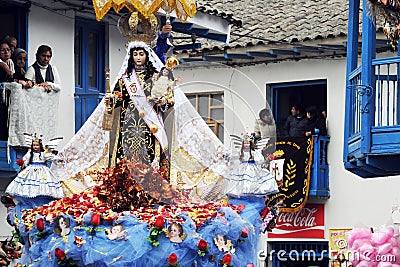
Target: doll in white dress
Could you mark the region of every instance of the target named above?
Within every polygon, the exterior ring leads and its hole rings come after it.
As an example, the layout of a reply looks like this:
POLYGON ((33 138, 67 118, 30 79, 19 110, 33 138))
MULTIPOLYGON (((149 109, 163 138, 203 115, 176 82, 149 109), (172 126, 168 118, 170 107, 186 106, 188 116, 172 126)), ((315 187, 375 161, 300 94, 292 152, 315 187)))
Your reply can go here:
MULTIPOLYGON (((250 134, 244 134, 242 139, 239 136, 231 135, 235 143, 238 144, 240 149, 239 160, 233 160, 232 172, 226 177, 225 188, 225 194, 231 197, 253 196, 262 197, 279 192, 277 183, 272 174, 267 169, 262 167, 264 162, 264 158, 261 152, 263 146, 265 142, 260 143, 257 149, 254 139, 254 135, 250 134)), ((263 140, 268 142, 268 139, 263 140)))
POLYGON ((45 151, 40 138, 32 138, 31 147, 22 159, 23 159, 23 164, 26 166, 8 186, 5 192, 13 196, 28 198, 34 198, 40 196, 44 196, 51 197, 56 199, 64 197, 62 186, 59 180, 52 173, 47 165, 47 161, 59 160, 57 156, 49 151, 45 151))

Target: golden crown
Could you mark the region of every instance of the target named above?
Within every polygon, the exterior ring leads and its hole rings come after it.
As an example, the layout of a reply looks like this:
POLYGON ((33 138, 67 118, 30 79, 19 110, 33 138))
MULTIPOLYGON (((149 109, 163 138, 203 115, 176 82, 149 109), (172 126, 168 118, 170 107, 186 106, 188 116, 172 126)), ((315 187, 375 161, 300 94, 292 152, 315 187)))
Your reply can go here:
POLYGON ((129 14, 122 15, 118 21, 118 28, 120 32, 123 36, 127 38, 128 42, 137 41, 141 41, 147 44, 151 44, 151 43, 157 36, 157 32, 159 28, 159 21, 155 15, 151 15, 148 19, 141 14, 137 12, 133 12, 129 14))

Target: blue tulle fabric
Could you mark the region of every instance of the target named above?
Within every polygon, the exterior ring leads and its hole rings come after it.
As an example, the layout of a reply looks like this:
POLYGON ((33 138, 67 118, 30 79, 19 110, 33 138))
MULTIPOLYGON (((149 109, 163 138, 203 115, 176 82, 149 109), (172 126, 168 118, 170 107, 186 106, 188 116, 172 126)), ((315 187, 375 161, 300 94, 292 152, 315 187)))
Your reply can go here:
MULTIPOLYGON (((263 199, 255 197, 248 197, 239 199, 232 199, 228 202, 234 205, 244 204, 246 209, 239 213, 229 207, 222 207, 218 212, 219 216, 208 220, 198 228, 186 212, 179 215, 185 220, 181 225, 186 236, 181 243, 172 243, 164 232, 160 235, 159 246, 155 247, 148 241, 149 231, 147 223, 141 222, 134 216, 129 214, 119 217, 117 221, 107 222, 101 219, 101 224, 96 227, 90 225, 91 214, 86 214, 83 218, 83 222, 79 226, 72 216, 62 215, 70 220, 70 234, 62 237, 53 232, 55 225, 46 221, 44 232, 48 234, 40 239, 36 236, 38 232, 35 226, 29 231, 24 231, 25 226, 20 224, 20 232, 26 244, 21 263, 30 266, 44 267, 49 266, 58 266, 54 252, 57 247, 65 252, 67 259, 72 259, 79 266, 90 266, 99 267, 108 266, 133 267, 168 266, 167 260, 171 253, 175 253, 181 266, 189 267, 194 266, 222 266, 220 262, 224 255, 229 252, 232 256, 231 266, 245 266, 250 263, 256 263, 261 221, 259 214, 264 207, 263 199), (114 224, 122 224, 126 232, 123 238, 111 240, 107 237, 107 230, 114 224), (218 235, 225 235, 232 244, 232 249, 228 252, 220 251, 213 240, 218 235), (206 240, 209 248, 206 254, 202 257, 198 255, 198 249, 197 245, 200 239, 206 240), (240 236, 244 228, 249 229, 247 237, 240 236)), ((16 217, 21 216, 20 209, 16 209, 16 217)), ((168 228, 170 222, 167 221, 165 227, 168 228)))

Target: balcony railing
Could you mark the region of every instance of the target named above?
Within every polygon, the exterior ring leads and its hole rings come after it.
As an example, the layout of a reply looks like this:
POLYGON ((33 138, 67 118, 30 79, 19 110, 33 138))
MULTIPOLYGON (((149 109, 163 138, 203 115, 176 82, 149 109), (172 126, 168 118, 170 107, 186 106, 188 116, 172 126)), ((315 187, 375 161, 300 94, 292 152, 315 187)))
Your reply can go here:
POLYGON ((329 179, 329 167, 327 159, 327 154, 328 144, 330 140, 330 136, 324 136, 314 135, 314 139, 313 161, 311 167, 309 196, 312 196, 320 198, 330 198, 329 179))

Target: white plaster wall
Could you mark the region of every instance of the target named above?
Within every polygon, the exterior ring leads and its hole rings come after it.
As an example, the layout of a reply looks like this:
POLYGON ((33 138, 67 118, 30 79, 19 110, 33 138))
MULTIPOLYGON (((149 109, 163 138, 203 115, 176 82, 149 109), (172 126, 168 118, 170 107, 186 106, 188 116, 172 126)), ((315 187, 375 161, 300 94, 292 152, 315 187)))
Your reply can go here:
MULTIPOLYGON (((274 64, 252 66, 239 68, 240 72, 252 80, 256 86, 250 89, 248 80, 233 79, 230 89, 239 94, 247 101, 248 105, 242 105, 241 99, 237 98, 230 99, 225 92, 225 103, 228 108, 225 112, 225 124, 227 129, 232 130, 236 128, 231 125, 232 111, 230 107, 234 106, 234 111, 240 113, 241 122, 251 130, 259 109, 264 106, 266 84, 273 83, 320 79, 327 79, 327 96, 328 130, 331 140, 328 149, 328 162, 330 166, 330 182, 331 198, 325 202, 325 217, 326 231, 325 235, 327 239, 329 228, 354 227, 361 224, 371 227, 378 227, 388 222, 390 218, 392 204, 400 202, 400 190, 398 186, 400 177, 387 177, 364 179, 353 174, 344 169, 342 158, 343 154, 344 112, 345 88, 345 59, 328 60, 302 60, 298 62, 285 62, 274 64), (253 107, 250 112, 247 106, 253 107)), ((221 90, 215 86, 201 86, 196 89, 185 85, 185 81, 208 81, 225 84, 230 77, 231 70, 221 69, 193 69, 178 70, 184 81, 181 87, 187 92, 221 90)))

